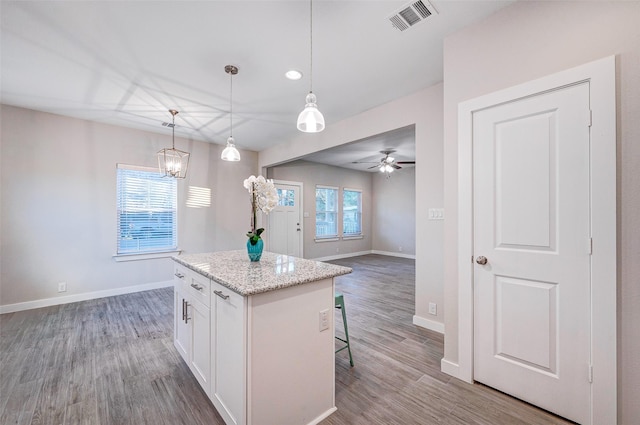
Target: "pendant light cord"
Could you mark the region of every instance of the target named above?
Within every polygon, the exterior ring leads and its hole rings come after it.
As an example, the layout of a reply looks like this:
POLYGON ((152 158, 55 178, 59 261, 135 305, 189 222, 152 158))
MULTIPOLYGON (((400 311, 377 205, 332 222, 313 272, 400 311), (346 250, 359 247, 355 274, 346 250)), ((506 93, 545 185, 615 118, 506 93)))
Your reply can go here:
POLYGON ((313 70, 313 0, 310 0, 310 93, 312 93, 313 70))
POLYGON ((230 77, 230 137, 233 137, 233 125, 232 121, 233 109, 232 92, 233 94, 233 73, 231 72, 229 73, 230 77))
POLYGON ((172 147, 175 151, 175 113, 172 112, 172 147))

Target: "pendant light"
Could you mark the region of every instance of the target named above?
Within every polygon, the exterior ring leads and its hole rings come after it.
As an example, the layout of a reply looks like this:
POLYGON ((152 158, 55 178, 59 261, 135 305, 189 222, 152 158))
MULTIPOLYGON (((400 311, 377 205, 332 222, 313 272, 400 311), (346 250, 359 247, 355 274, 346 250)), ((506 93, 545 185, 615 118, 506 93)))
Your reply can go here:
POLYGON ((231 65, 226 65, 225 68, 225 72, 230 75, 230 135, 227 141, 226 146, 221 155, 221 159, 227 161, 240 161, 240 154, 235 145, 235 141, 233 137, 232 110, 232 79, 234 74, 235 76, 238 72, 238 67, 231 65))
POLYGON ((310 0, 310 79, 310 89, 309 93, 306 97, 306 104, 304 110, 299 114, 297 122, 297 127, 300 131, 312 133, 319 132, 323 130, 325 126, 325 122, 322 113, 318 110, 316 102, 316 97, 312 90, 312 79, 313 57, 313 0, 310 0))
POLYGON ((190 153, 175 149, 175 116, 180 112, 172 109, 168 111, 172 114, 172 124, 168 125, 172 127, 172 148, 166 148, 161 150, 157 153, 160 172, 166 176, 169 177, 184 179, 186 176, 190 153))

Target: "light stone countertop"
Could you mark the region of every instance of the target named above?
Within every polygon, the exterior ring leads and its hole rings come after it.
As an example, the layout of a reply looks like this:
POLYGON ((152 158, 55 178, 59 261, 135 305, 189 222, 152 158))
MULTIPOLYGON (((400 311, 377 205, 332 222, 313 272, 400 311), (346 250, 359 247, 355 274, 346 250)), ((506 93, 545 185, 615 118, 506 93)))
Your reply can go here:
POLYGON ((351 268, 264 251, 259 262, 250 262, 246 250, 237 250, 206 253, 182 255, 171 257, 177 262, 192 270, 205 276, 243 296, 247 296, 320 280, 350 273, 353 272, 351 268))

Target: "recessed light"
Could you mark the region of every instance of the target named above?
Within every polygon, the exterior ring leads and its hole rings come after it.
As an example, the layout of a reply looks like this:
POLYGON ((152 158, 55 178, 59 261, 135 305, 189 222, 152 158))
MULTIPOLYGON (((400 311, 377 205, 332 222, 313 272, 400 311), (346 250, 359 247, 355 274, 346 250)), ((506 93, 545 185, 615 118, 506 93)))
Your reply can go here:
POLYGON ((302 78, 302 72, 294 69, 290 70, 285 73, 286 78, 290 79, 291 80, 298 80, 302 78))

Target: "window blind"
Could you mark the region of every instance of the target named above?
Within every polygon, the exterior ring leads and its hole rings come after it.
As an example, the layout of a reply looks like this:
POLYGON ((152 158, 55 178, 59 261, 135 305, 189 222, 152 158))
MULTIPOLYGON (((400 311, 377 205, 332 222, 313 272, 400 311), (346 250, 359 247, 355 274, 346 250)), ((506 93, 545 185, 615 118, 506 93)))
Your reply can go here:
POLYGON ((174 250, 177 249, 177 183, 175 179, 163 177, 157 170, 123 166, 119 164, 117 170, 117 254, 132 254, 174 250))

